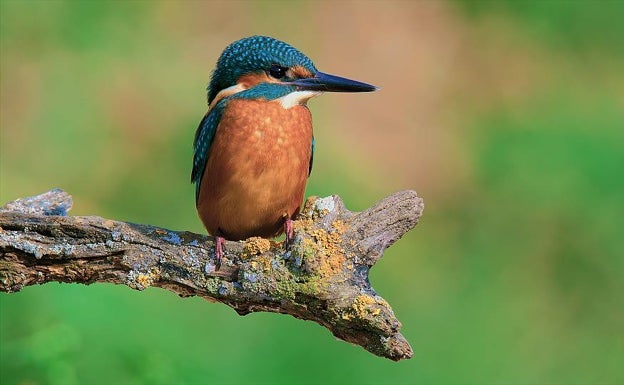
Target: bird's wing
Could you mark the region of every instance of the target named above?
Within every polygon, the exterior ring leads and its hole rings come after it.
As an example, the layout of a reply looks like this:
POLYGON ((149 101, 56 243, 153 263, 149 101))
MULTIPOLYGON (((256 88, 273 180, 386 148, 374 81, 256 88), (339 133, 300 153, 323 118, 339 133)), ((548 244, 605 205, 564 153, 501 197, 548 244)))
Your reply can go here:
POLYGON ((204 116, 199 125, 195 134, 194 145, 194 151, 193 166, 191 174, 191 182, 196 184, 196 202, 199 196, 200 187, 207 160, 209 156, 210 150, 222 113, 224 105, 223 103, 218 103, 204 116))
POLYGON ((312 139, 311 148, 311 152, 309 166, 309 172, 308 177, 311 173, 313 165, 313 161, 315 148, 315 139, 313 135, 312 139))

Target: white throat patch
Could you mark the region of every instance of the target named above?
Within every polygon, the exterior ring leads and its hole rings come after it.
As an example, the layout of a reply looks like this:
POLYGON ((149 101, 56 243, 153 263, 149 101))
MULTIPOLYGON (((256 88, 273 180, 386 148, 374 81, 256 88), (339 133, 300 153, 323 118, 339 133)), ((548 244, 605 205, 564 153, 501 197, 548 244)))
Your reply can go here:
POLYGON ((295 91, 288 94, 282 97, 277 99, 281 104, 284 109, 289 109, 295 106, 300 105, 305 105, 307 101, 311 98, 319 95, 324 92, 318 91, 313 91, 307 90, 305 91, 295 91))
POLYGON ((244 85, 240 84, 237 83, 236 85, 232 86, 229 87, 220 91, 215 97, 211 103, 210 102, 209 108, 211 108, 215 105, 222 99, 226 97, 230 96, 236 93, 243 91, 247 89, 244 85))

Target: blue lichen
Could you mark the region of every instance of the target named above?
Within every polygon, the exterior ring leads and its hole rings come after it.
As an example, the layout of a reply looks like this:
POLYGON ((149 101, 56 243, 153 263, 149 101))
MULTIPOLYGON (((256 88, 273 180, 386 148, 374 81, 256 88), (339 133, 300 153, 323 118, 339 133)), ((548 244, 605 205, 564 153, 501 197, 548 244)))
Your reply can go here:
POLYGON ((177 246, 181 245, 182 241, 182 240, 177 233, 173 232, 168 232, 165 236, 161 236, 160 238, 165 241, 175 245, 177 246))
POLYGON ((315 210, 321 213, 327 210, 327 212, 331 212, 333 211, 335 207, 335 203, 333 197, 327 197, 323 198, 318 198, 315 203, 315 210))
POLYGON ((205 264, 204 268, 204 272, 207 274, 210 274, 214 272, 216 269, 216 268, 215 264, 214 264, 209 261, 205 264))
POLYGON ((114 241, 118 242, 122 240, 122 232, 117 230, 113 230, 112 229, 111 234, 112 241, 114 241))
POLYGON ((253 283, 257 282, 258 278, 258 274, 245 271, 244 273, 243 271, 243 278, 248 281, 252 283, 253 283))
POLYGON ((74 254, 76 248, 74 245, 68 244, 62 244, 58 245, 53 245, 49 248, 54 254, 62 256, 66 256, 74 254))
POLYGON ((71 203, 68 204, 67 202, 62 202, 58 204, 59 205, 48 207, 49 208, 44 208, 43 214, 47 216, 51 216, 49 215, 56 216, 67 216, 68 210, 72 207, 71 203))

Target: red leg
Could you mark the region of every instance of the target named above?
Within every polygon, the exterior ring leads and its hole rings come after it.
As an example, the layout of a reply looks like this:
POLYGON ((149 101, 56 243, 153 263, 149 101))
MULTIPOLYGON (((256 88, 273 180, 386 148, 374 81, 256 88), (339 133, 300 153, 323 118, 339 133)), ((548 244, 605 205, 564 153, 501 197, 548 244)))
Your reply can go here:
POLYGON ((216 235, 215 244, 215 248, 216 270, 219 270, 221 265, 221 260, 224 253, 223 251, 224 239, 223 237, 217 236, 216 235))
POLYGON ((286 237, 286 245, 290 245, 293 240, 294 236, 294 231, 292 221, 290 218, 286 218, 285 221, 284 225, 284 229, 286 237))

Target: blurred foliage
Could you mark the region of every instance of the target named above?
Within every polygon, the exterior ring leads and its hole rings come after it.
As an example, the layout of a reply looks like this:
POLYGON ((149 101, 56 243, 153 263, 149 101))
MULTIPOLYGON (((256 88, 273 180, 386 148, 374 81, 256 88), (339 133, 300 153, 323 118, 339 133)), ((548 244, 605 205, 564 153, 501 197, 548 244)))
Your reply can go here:
POLYGON ((587 1, 581 0, 510 1, 486 0, 475 0, 471 1, 456 1, 455 5, 459 6, 467 15, 477 18, 490 15, 495 11, 501 13, 506 17, 521 22, 533 39, 546 39, 548 44, 554 48, 565 48, 575 51, 600 49, 619 55, 624 54, 624 46, 621 38, 624 34, 624 24, 618 21, 624 12, 624 2, 617 0, 607 0, 598 2, 599 6, 590 6, 587 1))
POLYGON ((312 102, 318 149, 307 195, 340 194, 351 209, 362 209, 398 188, 414 188, 425 197, 426 209, 421 225, 390 249, 371 275, 373 286, 392 304, 417 355, 411 360, 393 364, 333 338, 319 326, 272 313, 238 317, 231 309, 195 298, 183 300, 163 290, 132 291, 124 287, 47 284, 0 297, 0 382, 4 384, 207 383, 579 383, 623 383, 621 329, 624 319, 624 241, 620 233, 624 225, 624 147, 623 3, 574 1, 358 2, 79 2, 2 0, 0 6, 0 202, 62 186, 75 197, 74 215, 94 215, 202 232, 194 211, 193 189, 188 180, 194 130, 206 108, 204 86, 219 52, 230 42, 244 35, 267 34, 289 41, 309 54, 321 69, 380 85, 383 90, 371 95, 326 95, 312 102))

